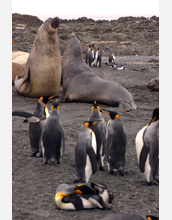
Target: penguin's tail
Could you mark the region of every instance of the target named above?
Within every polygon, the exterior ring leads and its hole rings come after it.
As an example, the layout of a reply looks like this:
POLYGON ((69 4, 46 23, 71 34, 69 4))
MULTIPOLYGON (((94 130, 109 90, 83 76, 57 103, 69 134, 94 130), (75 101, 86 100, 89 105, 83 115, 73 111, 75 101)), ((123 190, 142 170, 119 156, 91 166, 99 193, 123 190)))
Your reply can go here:
POLYGON ((50 160, 50 165, 54 165, 53 166, 55 165, 55 160, 56 159, 52 158, 50 160))
POLYGON ((117 169, 120 175, 123 176, 124 176, 124 168, 122 164, 120 163, 117 169))
POLYGON ((84 179, 80 178, 75 178, 74 183, 85 183, 86 181, 84 179))

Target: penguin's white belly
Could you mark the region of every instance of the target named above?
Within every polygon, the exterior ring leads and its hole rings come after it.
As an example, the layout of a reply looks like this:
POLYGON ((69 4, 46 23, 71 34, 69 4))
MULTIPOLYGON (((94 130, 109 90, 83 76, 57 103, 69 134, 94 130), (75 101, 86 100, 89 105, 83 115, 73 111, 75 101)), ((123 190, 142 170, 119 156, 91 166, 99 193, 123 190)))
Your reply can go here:
POLYGON ((96 155, 97 152, 97 146, 95 133, 92 131, 92 146, 96 155))
POLYGON ((88 200, 84 198, 81 197, 82 203, 85 209, 88 209, 98 207, 95 205, 90 201, 89 202, 90 198, 88 200))
MULTIPOLYGON (((141 129, 138 133, 135 140, 136 151, 138 160, 138 162, 139 164, 140 154, 143 147, 143 134, 147 126, 147 125, 141 129)), ((148 154, 145 164, 145 171, 144 173, 148 182, 150 182, 150 177, 151 169, 149 161, 149 154, 148 154)))
POLYGON ((90 159, 88 155, 87 154, 86 161, 86 166, 85 170, 86 182, 88 182, 90 177, 92 173, 92 168, 90 159))
POLYGON ((58 208, 65 210, 75 210, 75 206, 71 203, 63 203, 62 201, 62 197, 57 195, 55 197, 56 206, 57 204, 58 208))
MULTIPOLYGON (((90 159, 88 155, 87 155, 86 159, 86 163, 85 172, 86 182, 88 182, 92 173, 92 167, 90 159)), ((96 155, 97 150, 97 146, 95 134, 92 130, 92 146, 95 153, 96 155)))
POLYGON ((143 135, 145 128, 146 130, 147 125, 144 127, 137 133, 135 141, 136 150, 138 161, 139 164, 139 159, 140 155, 143 145, 143 135))

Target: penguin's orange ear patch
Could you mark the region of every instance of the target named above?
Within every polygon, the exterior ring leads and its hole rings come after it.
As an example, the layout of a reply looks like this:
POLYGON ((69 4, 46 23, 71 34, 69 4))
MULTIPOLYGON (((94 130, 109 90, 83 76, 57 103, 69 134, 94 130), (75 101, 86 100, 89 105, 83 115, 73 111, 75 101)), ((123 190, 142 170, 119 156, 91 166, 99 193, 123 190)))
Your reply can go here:
POLYGON ((119 114, 116 114, 115 119, 119 118, 119 114))
POLYGON ((55 107, 52 105, 51 108, 52 109, 55 107))
POLYGON ((92 111, 94 108, 94 106, 92 106, 91 109, 92 111))
POLYGON ((148 216, 147 219, 148 220, 152 220, 152 218, 148 216))
POLYGON ((89 124, 90 123, 86 122, 84 123, 85 127, 89 128, 89 124))
POLYGON ((40 97, 40 101, 43 101, 43 97, 40 97))

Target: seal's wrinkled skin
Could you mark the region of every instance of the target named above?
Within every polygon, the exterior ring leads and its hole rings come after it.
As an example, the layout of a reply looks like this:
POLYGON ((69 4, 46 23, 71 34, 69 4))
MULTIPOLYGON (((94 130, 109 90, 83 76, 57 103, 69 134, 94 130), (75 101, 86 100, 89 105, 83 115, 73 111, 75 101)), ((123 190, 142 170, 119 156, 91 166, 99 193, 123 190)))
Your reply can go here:
POLYGON ((59 25, 59 17, 50 18, 45 21, 40 27, 37 34, 35 39, 29 56, 26 64, 24 73, 24 77, 21 79, 15 78, 14 85, 17 91, 22 95, 30 97, 38 97, 45 96, 58 95, 60 90, 61 76, 61 58, 58 41, 57 29, 59 25))
POLYGON ((130 111, 137 108, 137 107, 133 100, 131 93, 127 91, 124 87, 117 83, 112 81, 104 80, 96 75, 90 67, 84 62, 82 54, 82 50, 80 42, 72 32, 69 36, 65 52, 64 51, 62 67, 63 71, 62 73, 63 79, 63 101, 76 102, 87 102, 91 103, 95 101, 95 100, 99 103, 101 103, 113 106, 120 107, 124 111, 130 111))

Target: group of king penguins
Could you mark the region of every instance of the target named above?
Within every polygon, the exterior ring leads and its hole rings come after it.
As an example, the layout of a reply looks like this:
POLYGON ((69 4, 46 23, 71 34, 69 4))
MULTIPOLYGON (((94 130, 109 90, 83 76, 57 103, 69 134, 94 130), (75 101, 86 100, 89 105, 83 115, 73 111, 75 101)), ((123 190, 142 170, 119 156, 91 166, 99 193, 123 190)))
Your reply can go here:
POLYGON ((88 45, 86 52, 85 61, 87 65, 88 63, 89 67, 96 66, 97 68, 97 66, 101 67, 101 52, 100 48, 97 48, 97 50, 93 44, 92 45, 88 45))
MULTIPOLYGON (((89 67, 93 67, 93 66, 97 67, 97 66, 101 67, 101 49, 99 48, 96 49, 94 45, 92 44, 93 45, 88 45, 87 47, 85 59, 86 64, 90 65, 89 66, 89 67)), ((104 64, 108 67, 112 67, 115 70, 124 70, 128 67, 126 65, 120 64, 115 61, 115 57, 113 53, 111 51, 109 57, 109 62, 107 62, 104 64)))
MULTIPOLYGON (((125 155, 127 138, 121 118, 117 112, 99 108, 101 107, 95 101, 91 108, 91 112, 90 116, 81 126, 76 145, 75 152, 75 167, 76 171, 75 176, 74 183, 70 184, 60 184, 57 188, 55 196, 56 205, 61 209, 74 210, 88 209, 92 208, 111 209, 111 203, 114 197, 113 193, 108 190, 105 184, 101 184, 89 183, 90 176, 97 171, 97 166, 99 166, 99 170, 104 170, 104 158, 107 163, 109 173, 117 172, 122 176, 124 175, 125 155), (107 125, 102 114, 103 111, 109 115, 110 119, 107 125)), ((61 157, 65 151, 65 137, 59 115, 59 104, 54 101, 49 112, 47 105, 48 101, 55 97, 45 97, 39 99, 35 112, 31 113, 18 111, 13 111, 11 115, 16 116, 25 117, 24 122, 29 122, 29 135, 31 147, 31 156, 36 156, 43 157, 44 163, 54 165, 56 161, 58 165, 61 161, 61 157)), ((159 159, 158 133, 159 123, 159 108, 155 108, 152 115, 151 121, 137 133, 135 141, 136 152, 140 171, 144 173, 148 184, 152 184, 153 180, 159 181, 158 171, 159 159)), ((127 219, 124 213, 124 218, 111 218, 114 219, 127 219)), ((159 219, 157 218, 149 217, 148 220, 159 219)))

